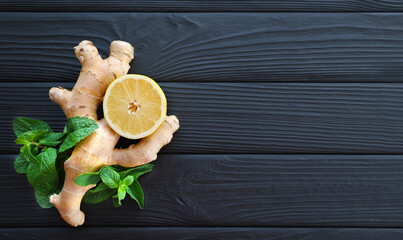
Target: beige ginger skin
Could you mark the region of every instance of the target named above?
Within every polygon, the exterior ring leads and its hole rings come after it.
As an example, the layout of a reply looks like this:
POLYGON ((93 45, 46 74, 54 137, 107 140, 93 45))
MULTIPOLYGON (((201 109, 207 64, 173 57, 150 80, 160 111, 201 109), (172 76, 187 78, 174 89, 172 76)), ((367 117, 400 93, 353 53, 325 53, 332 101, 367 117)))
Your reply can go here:
POLYGON ((98 124, 99 128, 85 139, 76 145, 71 156, 64 164, 66 175, 64 185, 61 193, 50 196, 50 201, 54 204, 63 219, 72 226, 78 226, 84 224, 84 214, 80 209, 80 204, 85 193, 95 185, 83 187, 74 184, 74 179, 83 173, 94 172, 107 165, 120 165, 126 167, 133 167, 145 164, 155 160, 160 149, 171 141, 173 134, 179 127, 179 122, 175 115, 167 116, 161 126, 151 135, 142 139, 139 143, 126 149, 114 149, 120 136, 111 129, 105 119, 98 120, 96 112, 99 105, 102 101, 106 90, 110 83, 117 78, 126 74, 130 68, 129 64, 133 57, 133 48, 129 43, 122 41, 112 41, 110 49, 110 57, 102 59, 97 49, 90 41, 84 40, 75 49, 75 54, 83 66, 74 88, 70 91, 60 87, 50 89, 49 95, 51 100, 60 105, 67 118, 82 116, 94 119, 98 124))

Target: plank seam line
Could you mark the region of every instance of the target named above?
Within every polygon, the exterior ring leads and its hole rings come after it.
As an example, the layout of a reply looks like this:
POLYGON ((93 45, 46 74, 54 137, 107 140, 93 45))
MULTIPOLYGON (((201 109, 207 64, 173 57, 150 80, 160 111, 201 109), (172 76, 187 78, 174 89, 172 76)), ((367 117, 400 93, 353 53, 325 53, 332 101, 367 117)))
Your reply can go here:
MULTIPOLYGON (((300 84, 403 84, 403 81, 319 81, 315 80, 305 81, 304 80, 298 81, 272 81, 268 80, 256 81, 233 81, 235 80, 227 81, 213 81, 209 82, 197 81, 177 80, 173 81, 169 80, 159 80, 155 78, 153 78, 161 84, 179 83, 200 84, 229 84, 233 83, 252 84, 263 84, 261 83, 269 84, 300 84)), ((35 78, 31 81, 18 81, 12 82, 4 81, 0 78, 0 84, 11 84, 34 83, 38 85, 43 84, 74 84, 76 80, 61 82, 51 82, 47 81, 39 82, 35 82, 35 78)), ((341 79, 344 76, 340 76, 341 79)))
MULTIPOLYGON (((247 11, 234 10, 220 11, 194 11, 196 10, 188 11, 160 11, 162 10, 155 11, 150 8, 150 10, 138 11, 100 11, 96 10, 92 11, 65 11, 57 9, 50 8, 49 10, 34 11, 30 10, 0 10, 0 13, 28 13, 26 12, 35 13, 51 13, 55 12, 62 13, 127 13, 171 13, 175 14, 188 13, 196 14, 211 13, 216 13, 214 14, 221 13, 223 14, 228 13, 262 13, 260 14, 269 13, 282 13, 286 14, 295 13, 307 13, 307 14, 311 13, 334 14, 338 14, 359 13, 364 14, 368 13, 391 14, 403 13, 403 10, 401 11, 349 11, 291 11, 277 10, 279 11, 260 11, 262 10, 254 11, 249 10, 247 11)), ((84 5, 80 7, 91 7, 91 5, 84 5)), ((216 8, 218 6, 210 6, 216 8)), ((227 6, 226 4, 221 7, 227 6)), ((135 7, 141 7, 140 5, 135 7)), ((203 7, 202 5, 197 7, 203 7)))
MULTIPOLYGON (((183 156, 189 155, 190 156, 194 156, 198 155, 203 156, 240 156, 244 155, 245 156, 249 155, 260 156, 258 155, 265 156, 271 156, 269 155, 276 156, 369 156, 367 157, 374 156, 402 156, 403 158, 403 153, 297 153, 291 153, 293 152, 287 153, 185 153, 178 153, 172 152, 174 153, 159 153, 158 156, 180 155, 183 156)), ((0 152, 0 155, 17 155, 20 153, 18 152, 8 153, 0 152)))
MULTIPOLYGON (((165 226, 158 225, 152 226, 143 226, 139 225, 133 226, 120 226, 100 225, 95 226, 86 226, 83 228, 131 228, 144 229, 161 228, 165 229, 180 228, 192 228, 207 229, 205 228, 214 229, 229 229, 233 228, 240 229, 248 229, 246 228, 255 229, 287 228, 302 229, 307 229, 311 228, 320 229, 342 229, 340 228, 349 229, 402 229, 403 231, 403 226, 389 226, 391 227, 385 226, 313 226, 315 225, 309 226, 278 226, 274 225, 270 226, 254 226, 242 225, 222 226, 218 225, 210 226, 179 226, 181 225, 165 226)), ((45 229, 71 229, 72 227, 67 226, 63 227, 57 226, 44 227, 32 226, 14 226, 8 227, 0 226, 0 229, 22 229, 26 228, 45 229)))

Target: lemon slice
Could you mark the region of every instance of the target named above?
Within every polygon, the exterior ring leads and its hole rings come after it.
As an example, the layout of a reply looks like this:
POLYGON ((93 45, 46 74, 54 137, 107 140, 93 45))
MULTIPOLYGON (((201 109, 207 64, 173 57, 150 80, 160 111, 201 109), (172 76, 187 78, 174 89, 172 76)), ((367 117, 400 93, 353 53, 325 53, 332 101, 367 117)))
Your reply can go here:
POLYGON ((124 137, 131 139, 137 139, 145 137, 155 132, 162 123, 166 115, 167 107, 167 103, 165 95, 157 83, 149 77, 141 75, 130 74, 121 77, 112 82, 109 86, 105 94, 103 105, 104 116, 109 125, 115 132, 124 137))

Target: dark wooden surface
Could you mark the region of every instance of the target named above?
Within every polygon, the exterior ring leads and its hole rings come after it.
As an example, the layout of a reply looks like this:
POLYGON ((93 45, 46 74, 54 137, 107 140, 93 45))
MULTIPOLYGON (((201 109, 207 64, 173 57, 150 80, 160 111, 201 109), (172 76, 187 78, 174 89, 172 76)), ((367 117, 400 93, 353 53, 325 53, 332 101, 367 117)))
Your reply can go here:
POLYGON ((75 82, 80 70, 80 65, 72 50, 82 39, 91 39, 104 57, 108 55, 110 42, 116 39, 121 39, 131 42, 135 48, 135 56, 130 73, 144 74, 162 82, 323 82, 400 82, 403 77, 403 47, 400 42, 403 37, 403 13, 236 13, 33 13, 0 13, 0 28, 2 32, 0 40, 0 81, 42 82, 75 82))
POLYGON ((109 0, 60 0, 56 1, 34 0, 2 0, 0 3, 0 11, 59 11, 66 12, 71 11, 75 12, 98 11, 108 11, 123 12, 127 11, 144 12, 394 12, 403 10, 403 3, 398 0, 317 0, 255 0, 251 1, 233 0, 205 0, 201 1, 195 0, 121 0, 117 1, 109 0))
POLYGON ((355 240, 377 240, 381 239, 396 240, 401 240, 403 237, 403 231, 400 229, 395 229, 375 228, 371 229, 353 228, 166 228, 162 227, 140 228, 137 227, 121 228, 93 227, 95 228, 80 228, 73 231, 65 228, 22 228, 0 229, 0 238, 9 240, 32 239, 58 239, 62 240, 79 239, 94 240, 114 238, 123 240, 142 239, 157 239, 178 240, 201 239, 217 240, 228 239, 234 240, 241 239, 252 239, 261 240, 265 239, 276 240, 282 240, 286 239, 291 240, 307 239, 312 240, 337 240, 350 239, 353 235, 355 240))
MULTIPOLYGON (((155 163, 155 169, 140 179, 145 195, 145 210, 138 210, 134 200, 126 199, 121 208, 115 209, 111 201, 107 201, 100 204, 92 205, 83 204, 87 227, 108 226, 161 226, 228 227, 232 226, 287 227, 403 227, 403 166, 402 155, 305 155, 233 154, 229 155, 191 154, 162 154, 155 163)), ((12 160, 17 155, 0 155, 0 195, 4 196, 0 201, 0 205, 9 207, 0 210, 0 225, 5 227, 34 226, 42 227, 65 226, 64 222, 58 217, 54 209, 44 210, 36 205, 33 195, 33 191, 23 176, 15 174, 12 168, 12 160)))
MULTIPOLYGON (((295 1, 140 1, 21 1, 0 1, 0 213, 0 239, 99 239, 103 237, 128 239, 256 239, 403 239, 403 4, 399 1, 353 1, 349 0, 295 1), (72 48, 84 39, 92 40, 104 57, 108 55, 108 44, 115 39, 128 41, 135 46, 135 57, 130 72, 148 75, 160 83, 168 98, 168 113, 177 115, 181 122, 181 128, 170 145, 163 149, 153 171, 141 178, 146 197, 145 210, 139 210, 134 201, 124 200, 122 209, 114 209, 110 201, 95 205, 82 205, 86 214, 86 226, 76 229, 67 227, 55 209, 43 210, 36 205, 32 190, 25 177, 14 172, 12 165, 18 151, 11 129, 11 121, 15 116, 35 117, 46 121, 58 130, 66 123, 62 111, 48 99, 48 89, 53 86, 72 87, 81 68, 72 48)), ((131 142, 122 140, 118 145, 125 146, 131 142)))
MULTIPOLYGON (((169 105, 167 114, 176 114, 181 121, 182 128, 175 136, 173 143, 163 148, 162 153, 308 153, 403 154, 403 83, 243 83, 226 83, 160 82, 161 86, 166 94, 169 105)), ((1 106, 0 126, 5 130, 0 132, 0 153, 18 153, 18 145, 9 145, 15 138, 11 126, 12 119, 18 116, 33 117, 47 121, 61 131, 66 122, 65 117, 59 106, 49 100, 48 91, 52 86, 72 87, 74 83, 18 83, 0 82, 0 102, 1 106)), ((121 141, 123 146, 128 145, 129 141, 121 141)))

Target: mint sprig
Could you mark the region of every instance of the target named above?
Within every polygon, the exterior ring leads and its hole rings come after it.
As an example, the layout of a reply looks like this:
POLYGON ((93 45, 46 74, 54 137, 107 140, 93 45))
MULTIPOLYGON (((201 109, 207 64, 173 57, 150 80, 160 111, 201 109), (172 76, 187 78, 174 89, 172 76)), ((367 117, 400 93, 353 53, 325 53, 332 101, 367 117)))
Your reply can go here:
POLYGON ((88 191, 84 196, 83 201, 86 203, 98 203, 103 201, 112 196, 113 203, 116 208, 122 206, 121 201, 125 198, 127 194, 136 201, 142 210, 144 207, 144 195, 137 178, 144 174, 151 171, 154 165, 150 164, 146 164, 141 166, 132 168, 124 168, 117 166, 105 166, 95 173, 88 173, 78 176, 74 181, 77 185, 84 186, 99 184, 93 189, 88 191))
POLYGON ((69 119, 64 131, 60 133, 55 133, 46 122, 38 120, 19 117, 14 119, 13 124, 13 129, 17 137, 15 142, 22 145, 20 153, 15 160, 14 167, 17 173, 26 174, 29 182, 35 191, 35 197, 39 205, 43 208, 49 208, 53 206, 50 202, 50 195, 60 192, 63 183, 64 175, 63 163, 72 153, 68 150, 85 138, 98 128, 97 123, 92 119, 84 117, 74 117, 69 119), (59 152, 56 148, 60 145, 59 152))
MULTIPOLYGON (((26 174, 29 182, 33 186, 37 203, 43 208, 49 208, 53 206, 50 202, 50 195, 60 192, 63 186, 64 178, 65 174, 63 164, 71 156, 73 147, 88 136, 99 127, 94 120, 84 117, 74 117, 69 119, 65 127, 63 132, 54 132, 47 123, 37 120, 19 117, 14 119, 13 124, 13 129, 17 137, 15 142, 22 145, 20 152, 14 162, 14 167, 16 172, 22 174, 26 174)), ((74 181, 77 185, 81 186, 96 185, 96 187, 88 191, 82 200, 86 203, 98 203, 112 197, 113 203, 116 208, 122 206, 122 200, 128 195, 136 201, 142 210, 144 206, 144 195, 138 180, 140 176, 152 170, 153 166, 151 163, 132 168, 126 168, 119 166, 104 166, 99 171, 92 173, 86 173, 77 177, 74 181)))

